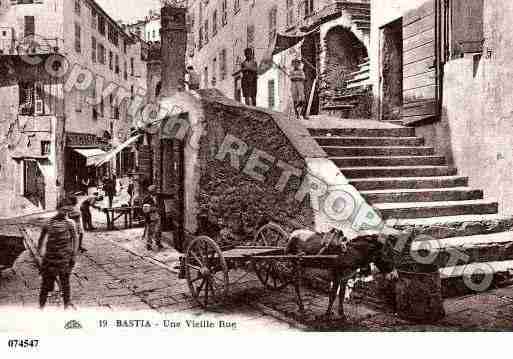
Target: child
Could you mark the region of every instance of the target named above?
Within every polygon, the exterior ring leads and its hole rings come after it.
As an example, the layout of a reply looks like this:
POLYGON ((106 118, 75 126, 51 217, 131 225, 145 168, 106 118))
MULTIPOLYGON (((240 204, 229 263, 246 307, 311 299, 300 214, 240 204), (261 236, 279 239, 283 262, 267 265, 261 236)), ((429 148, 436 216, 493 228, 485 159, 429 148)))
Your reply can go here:
POLYGON ((242 78, 242 87, 243 95, 245 99, 246 105, 251 106, 256 106, 257 88, 257 71, 258 65, 254 58, 253 48, 246 48, 244 52, 245 56, 245 61, 241 64, 242 78))
POLYGON ((296 116, 297 119, 302 119, 303 112, 305 103, 305 87, 306 77, 304 72, 301 68, 301 60, 297 59, 292 60, 292 66, 293 68, 289 75, 291 82, 291 90, 293 103, 296 116))

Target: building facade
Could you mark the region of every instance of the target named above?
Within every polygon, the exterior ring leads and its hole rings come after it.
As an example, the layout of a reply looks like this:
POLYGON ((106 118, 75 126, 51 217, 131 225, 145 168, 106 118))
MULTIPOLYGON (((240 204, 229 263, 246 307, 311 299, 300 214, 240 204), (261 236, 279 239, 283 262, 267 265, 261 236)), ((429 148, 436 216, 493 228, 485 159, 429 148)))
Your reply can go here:
MULTIPOLYGON (((365 66, 370 38, 370 1, 295 0, 279 1, 248 1, 228 0, 208 1, 194 0, 189 3, 189 26, 191 39, 188 51, 193 65, 201 78, 202 89, 214 87, 222 91, 226 96, 240 101, 242 97, 240 65, 244 59, 244 49, 249 47, 254 49, 256 60, 260 64, 258 86, 257 106, 289 113, 291 106, 290 82, 287 74, 291 67, 291 61, 295 58, 302 58, 307 79, 306 88, 306 99, 311 102, 311 114, 328 111, 334 92, 346 87, 345 82, 339 84, 340 72, 344 73, 346 77, 361 70, 365 66), (277 35, 289 37, 294 46, 284 48, 282 52, 273 54, 273 49, 276 45, 277 35), (298 42, 292 39, 299 36, 303 41, 298 42), (339 51, 346 55, 339 55, 339 51)), ((353 87, 358 87, 364 84, 356 83, 353 87)))
POLYGON ((426 145, 435 147, 437 153, 445 155, 463 176, 469 176, 472 188, 484 188, 487 196, 499 202, 499 214, 511 215, 513 198, 511 168, 513 164, 513 141, 511 121, 513 85, 508 79, 513 69, 511 44, 513 40, 511 18, 513 14, 512 3, 495 0, 466 0, 430 1, 390 0, 372 2, 372 16, 371 77, 373 85, 374 115, 381 120, 398 120, 416 128, 416 133, 426 138, 426 145))
POLYGON ((15 194, 28 196, 33 192, 37 193, 35 203, 44 208, 53 208, 59 193, 81 189, 82 179, 89 178, 92 182, 107 172, 118 172, 118 176, 126 173, 133 168, 133 155, 131 150, 126 150, 116 156, 108 165, 98 168, 94 165, 97 160, 129 137, 135 114, 130 108, 130 102, 137 93, 144 92, 146 87, 145 44, 126 32, 93 0, 40 0, 36 1, 12 1, 0 11, 0 20, 3 64, 10 64, 3 70, 12 76, 5 76, 0 90, 2 98, 2 130, 7 136, 2 154, 1 171, 2 181, 9 183, 15 194))

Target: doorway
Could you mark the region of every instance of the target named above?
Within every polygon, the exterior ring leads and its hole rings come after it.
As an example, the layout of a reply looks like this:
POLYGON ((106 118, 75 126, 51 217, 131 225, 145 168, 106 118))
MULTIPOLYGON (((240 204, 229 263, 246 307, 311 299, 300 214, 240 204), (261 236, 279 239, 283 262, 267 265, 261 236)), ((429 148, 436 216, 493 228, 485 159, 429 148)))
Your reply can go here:
POLYGON ((160 202, 161 214, 163 219, 162 224, 163 230, 168 230, 173 231, 174 245, 177 250, 182 251, 185 238, 185 155, 185 148, 183 140, 175 139, 161 139, 160 181, 161 203, 160 202))
POLYGON ((45 183, 44 176, 35 160, 24 160, 24 197, 28 199, 32 204, 45 210, 46 209, 45 196, 45 183))
POLYGON ((381 100, 380 107, 380 119, 387 121, 398 121, 402 119, 403 93, 403 23, 402 18, 388 24, 381 28, 381 42, 380 50, 381 54, 380 79, 380 96, 381 100))

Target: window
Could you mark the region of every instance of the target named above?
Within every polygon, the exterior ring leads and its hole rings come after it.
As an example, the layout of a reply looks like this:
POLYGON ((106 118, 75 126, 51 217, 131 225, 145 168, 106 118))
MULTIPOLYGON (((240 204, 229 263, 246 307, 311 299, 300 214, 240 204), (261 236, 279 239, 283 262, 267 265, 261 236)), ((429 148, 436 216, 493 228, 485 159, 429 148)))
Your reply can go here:
POLYGON ((222 81, 226 79, 227 75, 227 60, 226 56, 227 52, 226 49, 222 49, 220 53, 220 80, 222 81))
POLYGON ((108 26, 108 38, 111 43, 117 46, 119 42, 119 36, 117 31, 114 25, 109 23, 108 26))
POLYGON ((204 23, 204 44, 207 44, 209 40, 208 35, 209 24, 208 23, 208 19, 206 19, 204 23))
POLYGON ((135 67, 134 58, 130 58, 130 62, 131 76, 135 76, 135 67))
POLYGON ((155 97, 159 97, 161 92, 162 87, 162 83, 163 82, 159 81, 156 86, 155 91, 155 97))
POLYGON ((117 54, 115 54, 115 73, 118 74, 120 73, 119 60, 119 55, 117 54))
POLYGON ((50 155, 51 149, 51 142, 49 141, 41 141, 41 154, 42 156, 46 156, 50 155))
POLYGON ((272 45, 276 36, 277 30, 277 7, 274 7, 269 10, 268 16, 269 30, 268 36, 269 46, 273 46, 272 45))
POLYGON ((314 0, 303 0, 300 6, 300 10, 304 18, 305 18, 313 14, 314 10, 314 0))
POLYGON ((24 36, 30 36, 35 34, 35 17, 33 16, 25 16, 24 19, 24 36))
POLYGON ((217 58, 214 58, 212 64, 212 78, 211 83, 212 81, 212 86, 215 87, 217 83, 217 79, 216 75, 217 69, 217 58))
POLYGON ((75 51, 78 53, 82 52, 81 51, 81 28, 79 24, 75 24, 75 51))
POLYGON ((212 24, 212 36, 215 36, 217 33, 217 11, 216 9, 213 13, 212 24))
POLYGON ((287 21, 287 27, 291 27, 291 26, 295 25, 296 21, 295 14, 294 0, 288 0, 286 1, 287 21))
POLYGON ((109 51, 109 69, 112 70, 113 70, 114 55, 112 51, 109 51))
POLYGON ((35 85, 33 81, 28 81, 26 82, 24 81, 19 83, 19 115, 33 116, 35 108, 35 85))
POLYGON ((106 56, 105 49, 104 45, 99 43, 98 46, 98 55, 99 59, 98 60, 101 64, 105 65, 106 61, 106 56))
POLYGON ((104 17, 100 15, 98 15, 98 30, 101 35, 105 36, 106 30, 106 21, 104 17))
POLYGON ((98 28, 98 24, 97 17, 98 17, 97 13, 95 9, 91 9, 91 27, 92 29, 96 29, 98 28))
POLYGON ((135 89, 133 83, 130 87, 130 99, 133 100, 134 100, 135 96, 135 89))
POLYGON ((203 30, 202 26, 200 26, 199 31, 198 38, 199 36, 198 43, 198 47, 200 50, 203 45, 203 30))
POLYGON ((154 30, 152 30, 152 38, 155 39, 156 39, 156 31, 154 30))
POLYGON ((227 23, 227 0, 222 0, 222 9, 221 22, 222 26, 226 25, 227 23))
POLYGON ((80 0, 75 0, 75 13, 78 15, 82 14, 81 13, 81 5, 80 0))
POLYGON ((91 54, 92 62, 95 63, 97 62, 97 42, 95 37, 93 36, 91 39, 91 54))
POLYGON ((247 47, 250 48, 254 47, 255 28, 256 27, 252 24, 247 26, 247 47))
POLYGON ((128 68, 126 60, 124 63, 124 79, 127 80, 128 78, 128 68))
POLYGON ((240 0, 234 0, 234 12, 237 13, 240 11, 240 0))
POLYGON ((204 84, 204 88, 208 88, 208 66, 205 66, 204 69, 203 80, 204 84))
POLYGON ((274 109, 275 105, 275 81, 273 80, 269 80, 268 83, 268 105, 269 109, 274 109))
POLYGON ((100 115, 103 119, 104 115, 104 110, 105 108, 103 96, 100 101, 100 115))

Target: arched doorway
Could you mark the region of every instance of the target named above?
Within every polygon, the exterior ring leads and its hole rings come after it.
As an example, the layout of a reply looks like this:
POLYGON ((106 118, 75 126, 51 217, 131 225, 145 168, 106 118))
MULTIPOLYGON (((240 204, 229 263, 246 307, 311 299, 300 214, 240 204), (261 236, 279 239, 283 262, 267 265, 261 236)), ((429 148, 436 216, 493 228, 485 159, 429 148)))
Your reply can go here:
POLYGON ((353 95, 360 89, 350 86, 355 77, 355 73, 360 71, 360 66, 368 60, 368 51, 365 45, 349 28, 341 26, 335 26, 327 32, 324 39, 325 55, 325 70, 322 77, 321 90, 321 105, 325 106, 331 103, 334 98, 353 95))

